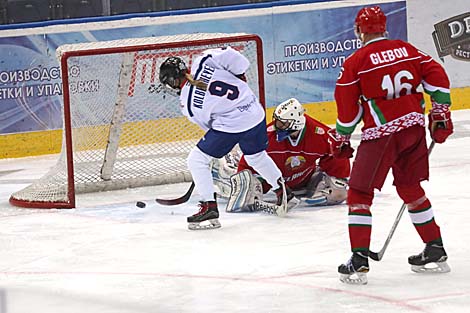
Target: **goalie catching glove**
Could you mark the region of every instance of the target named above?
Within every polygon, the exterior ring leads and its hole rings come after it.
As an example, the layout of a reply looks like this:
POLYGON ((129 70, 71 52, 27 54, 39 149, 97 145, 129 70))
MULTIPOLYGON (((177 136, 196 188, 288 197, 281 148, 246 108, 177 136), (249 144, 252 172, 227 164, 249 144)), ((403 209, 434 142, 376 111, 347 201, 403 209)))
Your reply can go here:
POLYGON ((453 133, 453 124, 451 118, 451 113, 448 105, 442 104, 438 104, 434 102, 432 104, 432 108, 428 116, 429 122, 429 129, 432 139, 434 139, 436 143, 444 143, 447 138, 453 133))
POLYGON ((313 206, 317 206, 334 205, 339 204, 345 201, 347 197, 347 181, 344 179, 334 177, 328 175, 321 170, 317 170, 312 176, 307 186, 307 190, 304 197, 301 198, 301 200, 308 204, 313 206))

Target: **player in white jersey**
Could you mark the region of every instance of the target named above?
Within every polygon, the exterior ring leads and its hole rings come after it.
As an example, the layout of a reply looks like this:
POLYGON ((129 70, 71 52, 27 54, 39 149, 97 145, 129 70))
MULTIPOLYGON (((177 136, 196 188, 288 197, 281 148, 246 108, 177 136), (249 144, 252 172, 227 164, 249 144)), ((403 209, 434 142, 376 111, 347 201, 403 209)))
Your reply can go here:
MULTIPOLYGON (((191 121, 199 125, 206 133, 189 154, 187 162, 196 188, 201 198, 199 212, 187 218, 189 230, 205 229, 221 227, 218 219, 219 215, 210 166, 212 158, 220 158, 230 152, 237 143, 245 156, 247 163, 252 167, 272 186, 276 186, 277 204, 280 210, 287 210, 287 202, 292 199, 293 195, 285 185, 280 171, 273 161, 266 152, 268 142, 264 109, 246 82, 245 73, 249 66, 249 61, 242 54, 230 47, 206 50, 194 60, 190 72, 181 58, 177 57, 167 58, 160 66, 159 79, 165 89, 172 93, 176 92, 180 98, 180 106, 183 114, 191 121), (200 225, 204 221, 209 221, 209 225, 200 225)), ((280 216, 286 213, 280 212, 280 216)))

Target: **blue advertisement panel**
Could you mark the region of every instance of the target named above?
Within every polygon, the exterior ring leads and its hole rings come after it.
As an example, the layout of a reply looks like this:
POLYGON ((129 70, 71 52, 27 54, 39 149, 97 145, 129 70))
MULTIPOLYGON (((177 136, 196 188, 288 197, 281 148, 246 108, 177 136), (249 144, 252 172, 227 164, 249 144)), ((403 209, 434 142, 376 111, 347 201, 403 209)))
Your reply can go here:
MULTIPOLYGON (((342 64, 347 56, 354 52, 360 45, 353 32, 353 21, 360 6, 345 7, 305 10, 301 11, 276 9, 264 14, 249 14, 250 10, 245 10, 248 14, 238 11, 237 16, 221 19, 197 19, 176 23, 137 26, 85 31, 79 31, 0 38, 0 46, 2 53, 0 59, 0 134, 4 134, 58 129, 62 127, 61 105, 62 101, 62 89, 59 64, 55 56, 56 47, 64 44, 94 41, 103 41, 127 38, 148 37, 189 33, 247 33, 259 35, 263 39, 266 106, 271 107, 290 97, 295 97, 302 103, 332 101, 336 78, 342 64)), ((381 8, 386 12, 390 38, 407 40, 406 15, 406 1, 382 3, 381 8)))

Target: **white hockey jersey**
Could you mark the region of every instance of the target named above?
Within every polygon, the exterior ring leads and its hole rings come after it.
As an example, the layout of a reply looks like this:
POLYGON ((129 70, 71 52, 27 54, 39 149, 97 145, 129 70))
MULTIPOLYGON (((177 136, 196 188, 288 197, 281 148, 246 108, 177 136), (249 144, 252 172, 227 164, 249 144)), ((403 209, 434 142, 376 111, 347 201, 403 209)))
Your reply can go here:
POLYGON ((259 124, 265 117, 264 109, 247 83, 235 76, 246 72, 249 66, 249 60, 233 48, 226 48, 205 50, 203 54, 195 59, 191 68, 191 73, 195 79, 205 82, 208 86, 207 90, 195 87, 187 81, 181 91, 180 100, 182 113, 192 122, 197 124, 206 131, 210 129, 231 133, 237 133, 245 131, 259 124))

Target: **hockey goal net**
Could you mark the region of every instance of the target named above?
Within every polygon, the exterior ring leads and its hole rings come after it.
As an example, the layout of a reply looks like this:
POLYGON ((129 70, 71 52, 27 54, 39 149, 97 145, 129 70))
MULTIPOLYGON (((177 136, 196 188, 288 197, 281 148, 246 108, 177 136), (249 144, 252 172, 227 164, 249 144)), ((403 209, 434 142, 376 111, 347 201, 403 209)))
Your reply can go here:
POLYGON ((186 164, 186 157, 203 133, 196 125, 189 122, 179 111, 179 98, 160 92, 158 78, 159 65, 169 56, 181 56, 190 68, 193 58, 206 49, 229 46, 238 50, 250 60, 251 65, 246 75, 250 86, 259 97, 260 102, 264 104, 264 93, 262 47, 260 38, 254 35, 240 34, 199 33, 193 34, 64 45, 56 50, 61 67, 63 90, 63 139, 62 150, 57 162, 43 177, 11 196, 10 203, 17 206, 36 208, 75 208, 75 194, 189 181, 191 177, 186 164))

